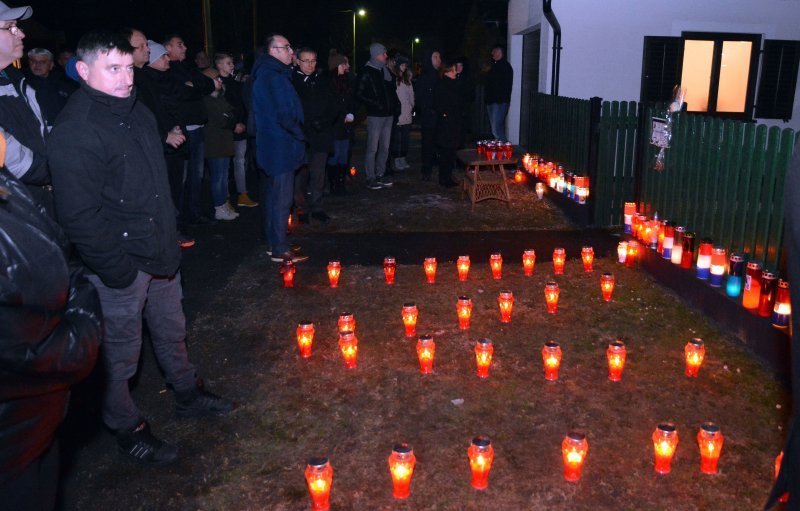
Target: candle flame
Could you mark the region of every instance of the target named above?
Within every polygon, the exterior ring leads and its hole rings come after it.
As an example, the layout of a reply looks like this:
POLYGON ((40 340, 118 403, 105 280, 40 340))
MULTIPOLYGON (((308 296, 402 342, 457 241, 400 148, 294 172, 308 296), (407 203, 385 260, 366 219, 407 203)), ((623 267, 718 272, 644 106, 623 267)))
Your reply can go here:
POLYGON ((567 455, 567 459, 568 463, 573 464, 579 464, 583 461, 582 460, 583 457, 581 453, 574 451, 570 451, 567 455))

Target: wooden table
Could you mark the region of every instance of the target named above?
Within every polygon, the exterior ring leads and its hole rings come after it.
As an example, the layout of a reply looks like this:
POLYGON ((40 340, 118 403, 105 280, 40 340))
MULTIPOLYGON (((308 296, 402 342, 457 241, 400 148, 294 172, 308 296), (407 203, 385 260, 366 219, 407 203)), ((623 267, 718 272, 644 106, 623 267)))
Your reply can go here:
POLYGON ((476 149, 463 149, 456 152, 457 157, 461 163, 465 165, 465 177, 462 188, 461 195, 462 200, 466 192, 470 197, 473 211, 477 202, 489 199, 497 199, 506 203, 509 208, 511 199, 505 169, 506 165, 517 165, 518 159, 514 157, 507 159, 488 160, 478 155, 476 149))

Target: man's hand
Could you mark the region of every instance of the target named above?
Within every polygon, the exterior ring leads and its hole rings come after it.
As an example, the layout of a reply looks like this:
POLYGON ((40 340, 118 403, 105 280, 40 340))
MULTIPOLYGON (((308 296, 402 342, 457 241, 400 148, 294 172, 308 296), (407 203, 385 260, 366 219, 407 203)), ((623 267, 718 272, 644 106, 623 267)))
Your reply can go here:
POLYGON ((246 128, 245 124, 241 123, 236 123, 233 131, 234 131, 235 134, 241 134, 245 132, 246 128))
POLYGON ((185 142, 186 138, 179 126, 175 126, 172 130, 169 131, 166 140, 166 144, 176 149, 185 142))

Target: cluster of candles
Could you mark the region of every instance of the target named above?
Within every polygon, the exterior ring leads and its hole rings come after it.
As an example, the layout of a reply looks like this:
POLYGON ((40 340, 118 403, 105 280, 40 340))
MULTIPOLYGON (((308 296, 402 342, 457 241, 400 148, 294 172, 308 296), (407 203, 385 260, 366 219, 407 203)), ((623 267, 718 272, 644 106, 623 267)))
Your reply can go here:
POLYGON ((488 160, 509 160, 512 158, 513 150, 513 145, 509 142, 496 139, 494 140, 480 140, 476 142, 476 151, 479 157, 488 160))
POLYGON ((788 281, 778 278, 776 274, 755 261, 745 262, 745 255, 733 252, 729 256, 725 247, 715 246, 712 240, 705 238, 696 243, 695 233, 687 231, 685 227, 676 226, 674 222, 658 219, 657 213, 652 220, 636 212, 636 203, 626 202, 624 206, 624 231, 636 239, 620 243, 618 249, 618 260, 630 267, 635 264, 640 244, 658 252, 662 257, 683 268, 690 269, 695 266, 697 279, 707 280, 712 287, 725 287, 726 296, 737 299, 741 296, 742 305, 749 311, 764 317, 771 317, 774 327, 785 328, 789 326, 791 308, 788 281))
POLYGON ((588 176, 581 176, 564 170, 563 166, 555 163, 551 161, 547 162, 542 158, 535 154, 531 155, 526 153, 522 158, 522 168, 529 174, 539 179, 541 182, 536 184, 536 192, 539 199, 543 197, 545 182, 551 188, 580 204, 585 204, 589 194, 589 180, 588 176))

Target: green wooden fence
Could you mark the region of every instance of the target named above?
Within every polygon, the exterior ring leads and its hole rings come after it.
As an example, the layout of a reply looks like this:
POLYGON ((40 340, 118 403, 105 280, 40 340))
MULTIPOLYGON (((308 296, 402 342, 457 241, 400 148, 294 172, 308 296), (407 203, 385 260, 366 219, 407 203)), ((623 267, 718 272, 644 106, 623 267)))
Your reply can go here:
POLYGON ((635 201, 637 161, 638 125, 637 102, 604 101, 602 105, 599 128, 597 175, 589 191, 594 197, 594 222, 603 227, 621 225, 623 222, 623 206, 625 201, 635 201))
POLYGON ((587 175, 590 135, 590 101, 538 93, 534 93, 531 102, 531 111, 529 117, 531 138, 530 143, 531 149, 551 161, 557 161, 568 170, 580 175, 587 175))

